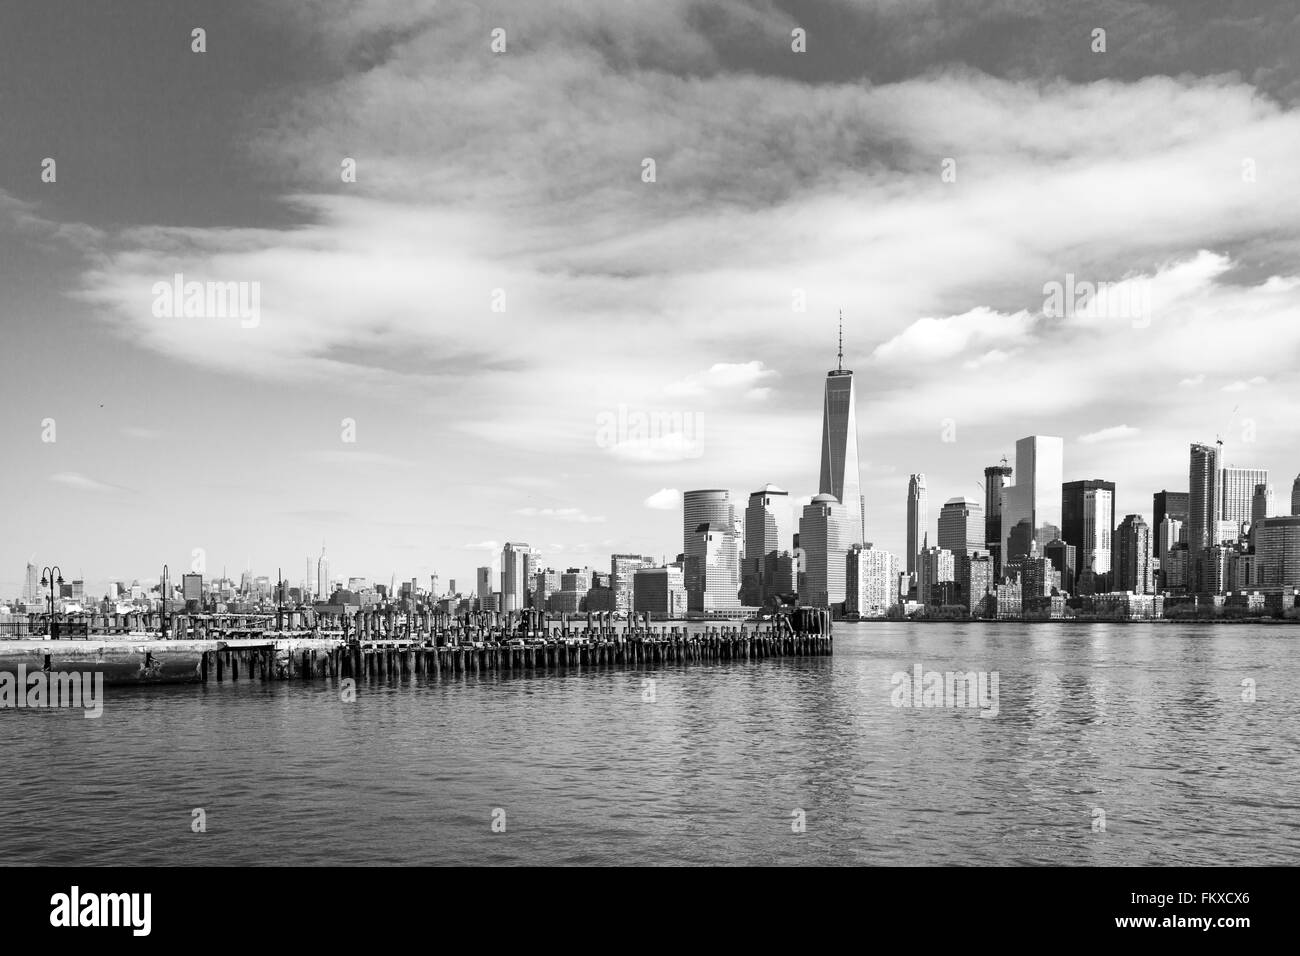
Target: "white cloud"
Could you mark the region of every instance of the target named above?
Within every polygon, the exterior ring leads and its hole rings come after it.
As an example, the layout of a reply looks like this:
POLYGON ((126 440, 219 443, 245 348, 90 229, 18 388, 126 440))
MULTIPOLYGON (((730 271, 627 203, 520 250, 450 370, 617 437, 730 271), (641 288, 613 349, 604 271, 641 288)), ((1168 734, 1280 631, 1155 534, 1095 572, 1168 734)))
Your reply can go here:
POLYGON ((665 488, 647 497, 644 501, 645 507, 656 510, 672 510, 680 507, 682 500, 680 490, 672 488, 665 488))
POLYGON ((1190 388, 1200 386, 1205 382, 1206 377, 1203 373, 1193 377, 1185 378, 1179 381, 1179 387, 1190 388))
POLYGON ((752 400, 760 400, 768 396, 770 389, 757 384, 776 376, 776 371, 764 367, 763 362, 757 360, 744 363, 716 363, 705 372, 693 374, 664 387, 665 394, 676 396, 702 396, 714 391, 728 391, 737 392, 752 400))
MULTIPOLYGON (((875 348, 872 359, 879 362, 925 362, 954 357, 972 347, 988 347, 994 345, 1013 345, 1026 339, 1032 331, 1036 319, 1026 311, 1006 314, 981 306, 959 315, 942 318, 919 318, 901 332, 875 348)), ((1004 355, 1009 354, 1001 349, 992 349, 984 355, 985 360, 994 352, 1004 355)))
POLYGON ((1245 391, 1251 388, 1266 384, 1268 380, 1262 376, 1255 376, 1247 380, 1238 380, 1222 387, 1221 391, 1228 392, 1238 392, 1245 391))
POLYGON ((1134 436, 1140 433, 1140 429, 1126 425, 1118 425, 1079 436, 1078 441, 1085 444, 1113 441, 1134 436))

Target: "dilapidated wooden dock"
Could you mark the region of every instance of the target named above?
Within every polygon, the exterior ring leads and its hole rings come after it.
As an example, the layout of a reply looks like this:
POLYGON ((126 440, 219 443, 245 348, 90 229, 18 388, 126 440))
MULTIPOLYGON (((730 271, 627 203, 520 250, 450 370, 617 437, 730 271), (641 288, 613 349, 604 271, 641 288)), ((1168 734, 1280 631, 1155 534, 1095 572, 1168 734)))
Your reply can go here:
POLYGON ((785 624, 743 624, 731 626, 651 626, 635 622, 625 627, 557 627, 488 628, 461 626, 426 632, 415 628, 392 636, 384 628, 363 626, 347 637, 331 628, 290 631, 255 628, 243 622, 229 629, 199 624, 187 638, 166 640, 136 633, 74 639, 22 638, 0 642, 0 672, 64 672, 101 673, 108 685, 219 682, 246 680, 385 680, 412 677, 437 678, 471 674, 569 673, 592 668, 644 669, 667 666, 829 655, 834 651, 827 619, 825 630, 797 631, 785 624))

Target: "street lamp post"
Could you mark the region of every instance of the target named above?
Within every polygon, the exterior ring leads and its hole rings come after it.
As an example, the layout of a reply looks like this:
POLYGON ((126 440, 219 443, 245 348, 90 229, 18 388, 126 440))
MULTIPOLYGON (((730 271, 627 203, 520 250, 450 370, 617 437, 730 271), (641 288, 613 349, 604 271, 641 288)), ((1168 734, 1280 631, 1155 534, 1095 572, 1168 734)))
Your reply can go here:
POLYGON ((284 631, 283 614, 284 583, 282 576, 282 569, 278 568, 277 571, 277 631, 284 631))
POLYGON ((169 572, 168 565, 164 564, 160 583, 161 597, 161 636, 163 640, 167 640, 167 594, 169 582, 169 572))
POLYGON ((54 588, 56 583, 61 587, 64 583, 60 569, 57 565, 52 567, 48 566, 44 567, 40 585, 49 587, 49 594, 47 599, 49 607, 49 619, 47 623, 47 635, 52 639, 57 637, 54 626, 54 605, 55 599, 54 588))

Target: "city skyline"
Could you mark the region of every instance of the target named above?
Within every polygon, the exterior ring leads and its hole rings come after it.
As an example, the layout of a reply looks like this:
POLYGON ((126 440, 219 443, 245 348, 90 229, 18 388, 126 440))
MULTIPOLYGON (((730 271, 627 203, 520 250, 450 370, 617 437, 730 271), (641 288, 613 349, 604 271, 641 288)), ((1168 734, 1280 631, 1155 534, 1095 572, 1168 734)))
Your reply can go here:
POLYGON ((191 13, 159 4, 147 18, 80 4, 76 31, 20 9, 0 51, 30 92, 7 105, 8 134, 0 145, 0 256, 8 362, 0 499, 12 506, 0 549, 0 595, 17 595, 31 555, 95 582, 189 568, 197 547, 212 567, 283 569, 294 580, 327 538, 332 566, 347 574, 468 580, 508 540, 530 541, 559 564, 601 563, 609 553, 676 554, 674 521, 683 490, 726 486, 735 501, 768 482, 789 490, 796 509, 816 491, 823 386, 843 309, 846 366, 855 369, 867 541, 902 554, 906 475, 926 473, 935 502, 976 493, 981 474, 1026 434, 1061 435, 1068 479, 1104 475, 1118 484, 1115 514, 1150 513, 1151 490, 1184 487, 1186 443, 1224 437, 1227 460, 1268 469, 1280 500, 1298 468, 1290 457, 1297 398, 1300 201, 1298 76, 1277 11, 1236 23, 1209 58, 1196 20, 1152 7, 1158 30, 1113 25, 1111 53, 1089 50, 1092 25, 1069 13, 1027 9, 1013 18, 1018 43, 987 44, 1004 21, 966 10, 933 33, 924 3, 868 12, 842 5, 752 9, 728 2, 702 20, 678 4, 639 13, 602 4, 561 27, 524 2, 492 6, 512 41, 493 56, 486 27, 439 8, 426 14, 382 4, 327 5, 312 17, 238 8, 206 10, 207 52, 190 51, 191 13), (177 316, 153 290, 183 281, 260 283, 257 323, 177 316), (1053 292, 1118 281, 1150 292, 1150 310, 1098 314, 1053 292), (470 110, 428 104, 434 123, 409 119, 431 86, 470 110), (140 42, 154 53, 126 64, 112 52, 140 42), (808 28, 807 53, 790 50, 793 28, 808 28), (888 39, 923 35, 900 56, 888 39), (55 181, 41 179, 44 158, 58 162, 55 181))

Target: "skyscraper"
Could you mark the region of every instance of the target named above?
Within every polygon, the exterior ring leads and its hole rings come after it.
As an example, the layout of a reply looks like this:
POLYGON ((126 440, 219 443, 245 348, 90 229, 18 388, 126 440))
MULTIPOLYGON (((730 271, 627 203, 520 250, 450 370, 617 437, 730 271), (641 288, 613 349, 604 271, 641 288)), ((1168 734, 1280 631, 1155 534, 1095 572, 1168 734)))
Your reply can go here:
POLYGON ((1195 443, 1190 446, 1188 525, 1187 539, 1189 551, 1191 590, 1199 589, 1202 581, 1201 568, 1203 551, 1218 542, 1211 540, 1216 537, 1221 505, 1220 489, 1219 446, 1195 443))
POLYGON ((850 547, 858 542, 853 539, 856 532, 849 511, 834 496, 827 493, 817 495, 804 507, 800 520, 799 538, 802 551, 802 569, 799 594, 802 605, 825 608, 844 601, 846 597, 847 554, 850 547))
POLYGON ((846 554, 846 614, 856 614, 863 617, 881 617, 899 604, 899 562, 896 556, 884 550, 855 543, 846 554))
POLYGON ((755 607, 764 605, 770 589, 769 574, 770 559, 784 550, 790 551, 793 533, 791 509, 788 492, 769 483, 761 489, 750 494, 744 517, 744 557, 742 567, 742 604, 755 607))
POLYGON ((934 603, 938 596, 936 592, 939 585, 956 583, 957 577, 957 568, 953 553, 940 547, 928 547, 917 557, 917 600, 922 604, 934 603))
POLYGON ((1268 469, 1230 467, 1222 467, 1221 479, 1222 499, 1220 514, 1220 520, 1232 522, 1238 532, 1241 525, 1252 521, 1252 510, 1254 493, 1257 485, 1268 483, 1268 469))
POLYGON ((1159 580, 1162 589, 1170 589, 1173 585, 1170 571, 1173 560, 1172 556, 1175 550, 1181 543, 1185 549, 1187 524, 1185 520, 1167 514, 1156 531, 1155 537, 1154 556, 1160 560, 1159 580))
POLYGON ((979 502, 963 497, 955 497, 945 502, 938 519, 938 547, 950 551, 956 558, 964 558, 975 552, 985 550, 985 526, 983 506, 979 502))
POLYGON ((1100 580, 1097 585, 1099 590, 1108 590, 1113 554, 1113 496, 1111 491, 1105 488, 1095 488, 1084 491, 1083 526, 1079 548, 1080 570, 1093 572, 1100 580))
POLYGON ((640 569, 656 567, 657 563, 654 559, 648 556, 629 554, 612 554, 611 559, 611 587, 614 591, 615 609, 621 611, 630 611, 634 609, 635 593, 635 572, 640 569))
POLYGON ((1131 514, 1126 516, 1120 524, 1116 536, 1114 549, 1115 591, 1131 591, 1138 594, 1149 594, 1154 592, 1150 528, 1139 514, 1131 514))
POLYGON ((995 574, 999 571, 1002 551, 1001 515, 1002 493, 1014 471, 1004 456, 1000 464, 986 467, 984 471, 985 479, 985 547, 993 559, 993 570, 995 574))
POLYGON ((909 479, 907 506, 907 554, 906 569, 909 576, 915 575, 918 561, 918 556, 928 545, 928 493, 924 474, 912 474, 909 479))
POLYGON ((1263 518, 1275 516, 1274 491, 1272 483, 1264 483, 1255 485, 1252 501, 1251 514, 1250 518, 1252 525, 1263 518))
POLYGON ((1298 475, 1293 484, 1291 499, 1291 515, 1296 516, 1300 516, 1300 475, 1298 475))
POLYGON ((725 489, 702 489, 687 491, 683 494, 683 547, 687 591, 692 591, 691 580, 699 581, 701 562, 721 562, 709 578, 709 586, 718 592, 723 589, 720 574, 730 574, 733 583, 729 587, 733 598, 739 599, 740 575, 734 508, 730 500, 730 492, 725 489), (713 530, 707 534, 701 534, 700 529, 707 525, 713 530), (715 551, 708 551, 711 545, 715 551))
MULTIPOLYGON (((1102 479, 1088 479, 1065 482, 1061 489, 1061 539, 1076 548, 1076 554, 1080 562, 1079 570, 1089 568, 1088 560, 1095 548, 1100 546, 1095 541, 1090 544, 1085 541, 1084 520, 1085 494, 1093 490, 1106 490, 1109 494, 1109 524, 1107 528, 1105 550, 1110 551, 1115 527, 1114 504, 1116 497, 1116 487, 1114 482, 1102 479)), ((1106 570, 1109 570, 1109 558, 1107 558, 1106 570)), ((1102 572, 1102 568, 1098 566, 1097 571, 1102 572)))
POLYGON ((1048 543, 1043 549, 1044 558, 1048 559, 1060 577, 1060 588, 1070 593, 1075 593, 1076 585, 1076 574, 1078 566, 1076 547, 1058 538, 1048 543))
POLYGON ((321 552, 316 565, 316 596, 318 601, 327 602, 332 594, 329 576, 329 563, 326 556, 326 550, 323 542, 321 552))
POLYGON ((1063 440, 1053 436, 1029 436, 1016 442, 1015 484, 1006 487, 1002 493, 1002 552, 1004 565, 1028 554, 1035 543, 1040 547, 1061 533, 1061 496, 1063 465, 1063 440), (1011 548, 1014 530, 1017 548, 1011 548))
POLYGON ((703 523, 696 530, 697 542, 692 542, 688 550, 685 571, 685 582, 689 611, 696 612, 734 611, 740 608, 735 562, 734 535, 731 526, 703 523))
POLYGON ((526 593, 528 586, 526 555, 531 551, 528 544, 517 542, 506 542, 502 551, 501 590, 501 600, 500 609, 504 614, 524 609, 527 605, 526 593))
POLYGON ((22 599, 25 604, 38 603, 41 599, 39 582, 41 575, 40 570, 35 564, 28 562, 25 568, 25 581, 22 599))
POLYGON ((853 372, 843 368, 842 333, 842 314, 837 369, 828 372, 825 385, 820 465, 819 494, 831 494, 844 505, 849 515, 852 543, 863 543, 865 539, 865 509, 861 488, 855 408, 855 393, 853 372))
POLYGON ((1166 490, 1162 490, 1153 494, 1153 520, 1152 527, 1158 530, 1165 517, 1170 516, 1184 523, 1188 520, 1189 492, 1173 492, 1166 490))
POLYGON ((1291 516, 1266 518, 1261 521, 1256 532, 1257 579, 1260 586, 1268 588, 1300 585, 1300 516, 1291 516))
POLYGON ((1163 537, 1165 527, 1164 522, 1166 518, 1173 518, 1177 523, 1176 528, 1185 528, 1188 519, 1189 497, 1188 492, 1172 492, 1164 490, 1153 494, 1153 518, 1152 527, 1155 538, 1152 552, 1163 562, 1166 551, 1173 545, 1178 543, 1176 539, 1170 542, 1163 537))

